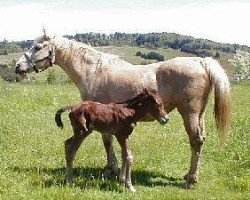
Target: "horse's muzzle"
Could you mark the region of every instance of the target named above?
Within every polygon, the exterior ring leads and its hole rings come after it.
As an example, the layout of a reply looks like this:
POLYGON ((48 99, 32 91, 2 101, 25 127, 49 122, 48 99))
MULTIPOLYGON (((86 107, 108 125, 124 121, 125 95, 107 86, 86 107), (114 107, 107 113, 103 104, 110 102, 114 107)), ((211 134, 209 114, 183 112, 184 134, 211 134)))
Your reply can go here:
POLYGON ((28 70, 26 69, 22 69, 20 65, 18 63, 15 67, 15 71, 13 71, 17 74, 22 75, 26 75, 27 72, 28 74, 28 70))

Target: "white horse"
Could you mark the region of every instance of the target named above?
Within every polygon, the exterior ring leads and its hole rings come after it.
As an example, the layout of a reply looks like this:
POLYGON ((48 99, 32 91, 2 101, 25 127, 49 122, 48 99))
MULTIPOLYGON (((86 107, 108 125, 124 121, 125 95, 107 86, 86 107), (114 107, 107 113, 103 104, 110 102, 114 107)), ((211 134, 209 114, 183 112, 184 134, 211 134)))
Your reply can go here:
MULTIPOLYGON (((113 55, 102 53, 87 45, 61 37, 57 37, 51 38, 44 35, 34 40, 32 47, 25 54, 21 56, 16 65, 16 73, 23 75, 34 71, 39 72, 46 69, 54 64, 60 66, 68 75, 79 89, 82 99, 96 101, 103 103, 119 101, 123 101, 132 97, 140 93, 145 88, 157 90, 163 99, 165 107, 168 113, 176 107, 184 121, 184 125, 189 138, 191 149, 191 160, 190 169, 184 177, 186 181, 185 188, 191 188, 197 182, 198 170, 202 146, 205 139, 204 116, 205 110, 210 93, 214 89, 215 100, 214 105, 216 125, 221 136, 225 136, 230 125, 230 87, 227 75, 217 61, 211 58, 186 57, 176 58, 167 61, 146 65, 133 65, 113 55)), ((105 169, 105 175, 117 170, 117 163, 112 143, 113 139, 112 136, 106 133, 102 133, 102 137, 107 155, 107 159, 108 163, 105 169)))

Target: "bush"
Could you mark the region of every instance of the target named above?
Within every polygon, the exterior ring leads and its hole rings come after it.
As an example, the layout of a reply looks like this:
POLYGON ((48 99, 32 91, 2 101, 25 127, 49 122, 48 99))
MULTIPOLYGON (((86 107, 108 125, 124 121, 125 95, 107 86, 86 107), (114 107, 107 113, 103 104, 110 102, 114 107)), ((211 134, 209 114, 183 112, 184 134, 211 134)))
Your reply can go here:
POLYGON ((0 65, 0 76, 2 80, 10 82, 19 82, 21 79, 20 75, 18 75, 15 73, 15 69, 14 67, 10 67, 6 65, 0 65))
POLYGON ((234 66, 234 77, 235 81, 249 80, 250 78, 250 53, 245 51, 237 50, 236 54, 235 54, 233 59, 229 60, 234 66))
POLYGON ((141 53, 140 51, 136 53, 136 56, 141 56, 142 55, 142 51, 141 53))
POLYGON ((165 60, 163 55, 158 54, 160 53, 152 52, 148 53, 148 54, 140 52, 138 52, 137 51, 136 56, 139 56, 145 59, 157 60, 158 61, 163 61, 165 60))
POLYGON ((47 76, 47 80, 48 84, 52 84, 56 82, 55 69, 49 69, 48 72, 47 76))

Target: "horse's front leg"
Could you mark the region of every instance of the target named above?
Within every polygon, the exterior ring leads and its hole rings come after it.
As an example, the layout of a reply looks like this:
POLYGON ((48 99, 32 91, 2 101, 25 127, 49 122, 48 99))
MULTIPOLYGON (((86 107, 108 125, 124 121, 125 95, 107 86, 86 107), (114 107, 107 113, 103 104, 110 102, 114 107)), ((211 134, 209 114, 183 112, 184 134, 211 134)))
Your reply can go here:
POLYGON ((132 165, 133 161, 133 157, 129 148, 128 136, 118 135, 117 134, 117 139, 121 147, 122 151, 123 166, 122 167, 120 177, 122 180, 123 181, 125 177, 125 184, 131 192, 137 192, 132 184, 131 177, 132 165))
POLYGON ((113 135, 105 133, 102 133, 102 137, 104 145, 106 151, 107 159, 107 164, 104 169, 103 174, 104 177, 107 178, 113 176, 111 175, 116 175, 118 171, 118 166, 116 156, 113 147, 113 135))

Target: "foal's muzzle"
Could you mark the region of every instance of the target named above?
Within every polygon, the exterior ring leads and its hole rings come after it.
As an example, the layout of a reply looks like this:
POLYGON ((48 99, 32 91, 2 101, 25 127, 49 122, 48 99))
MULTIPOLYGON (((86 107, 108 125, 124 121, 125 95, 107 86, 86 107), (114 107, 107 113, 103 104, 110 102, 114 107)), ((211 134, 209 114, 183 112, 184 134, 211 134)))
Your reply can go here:
POLYGON ((163 117, 162 117, 158 120, 160 124, 164 125, 165 124, 169 121, 169 117, 167 115, 163 117))

